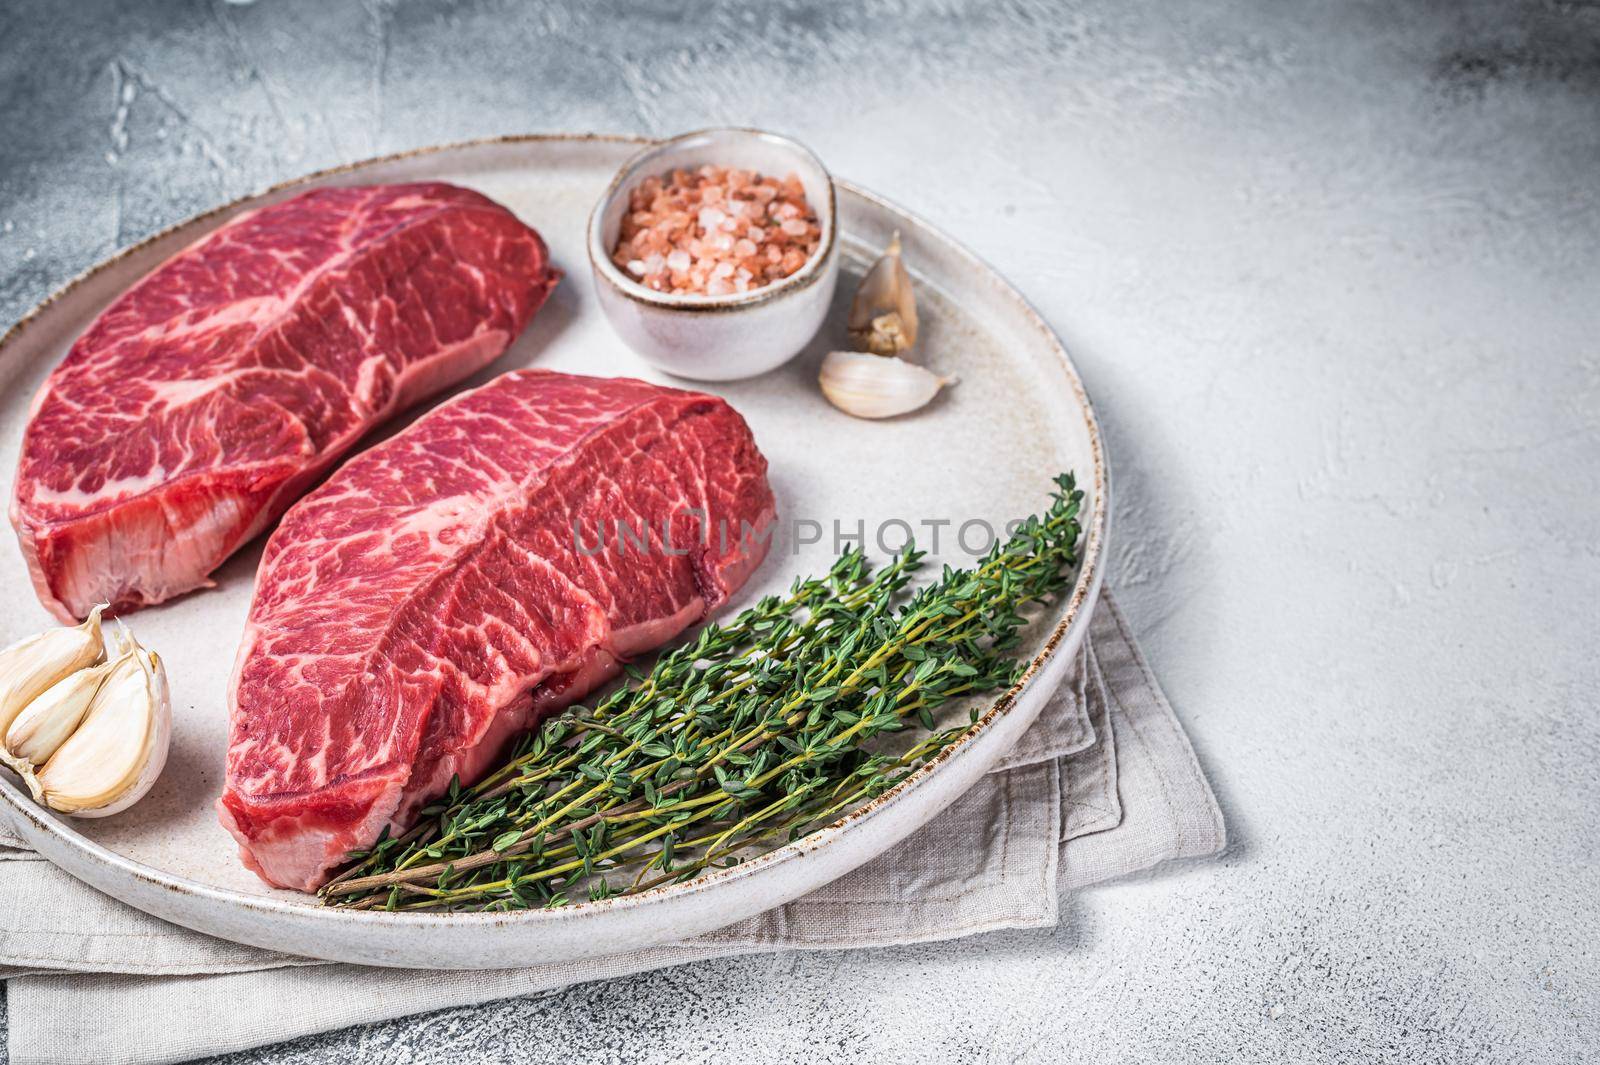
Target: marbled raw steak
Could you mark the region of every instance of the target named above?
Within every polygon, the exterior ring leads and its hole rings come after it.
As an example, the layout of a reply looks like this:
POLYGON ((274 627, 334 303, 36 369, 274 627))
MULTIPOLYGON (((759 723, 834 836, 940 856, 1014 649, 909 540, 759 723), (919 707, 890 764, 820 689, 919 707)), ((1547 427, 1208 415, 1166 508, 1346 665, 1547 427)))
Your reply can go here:
POLYGON ((395 437, 359 455, 289 510, 268 542, 232 684, 230 745, 219 817, 239 841, 244 862, 272 884, 312 891, 351 849, 367 847, 386 826, 405 829, 421 805, 447 788, 454 774, 469 784, 482 775, 510 737, 616 675, 622 660, 671 640, 738 589, 765 554, 774 503, 762 457, 743 419, 720 398, 641 382, 529 370, 508 373, 437 408, 395 437), (616 536, 619 521, 633 534, 616 536))
POLYGON ((401 409, 458 381, 497 357, 523 329, 557 281, 541 237, 501 206, 468 189, 434 183, 317 189, 240 216, 173 257, 115 301, 80 337, 37 395, 22 446, 10 513, 39 598, 61 620, 83 617, 99 601, 125 611, 207 585, 211 571, 273 521, 369 429, 401 409))

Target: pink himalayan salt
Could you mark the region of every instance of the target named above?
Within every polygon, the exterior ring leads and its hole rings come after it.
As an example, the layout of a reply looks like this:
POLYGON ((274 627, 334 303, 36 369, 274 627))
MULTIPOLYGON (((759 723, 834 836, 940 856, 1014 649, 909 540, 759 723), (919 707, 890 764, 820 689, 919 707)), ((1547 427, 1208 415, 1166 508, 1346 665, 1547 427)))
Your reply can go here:
POLYGON ((624 215, 612 260, 629 275, 655 291, 725 295, 757 288, 793 274, 818 250, 821 231, 797 175, 790 174, 781 181, 753 172, 709 165, 644 179, 630 193, 628 213, 624 215))

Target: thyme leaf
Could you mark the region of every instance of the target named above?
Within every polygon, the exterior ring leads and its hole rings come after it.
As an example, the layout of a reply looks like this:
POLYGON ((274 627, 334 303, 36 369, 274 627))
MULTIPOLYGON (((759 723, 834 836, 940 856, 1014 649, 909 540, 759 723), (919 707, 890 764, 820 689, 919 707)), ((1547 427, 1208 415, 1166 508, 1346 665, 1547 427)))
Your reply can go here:
POLYGON ((909 544, 875 572, 859 548, 843 553, 822 577, 797 579, 786 596, 768 596, 726 623, 708 625, 693 639, 661 655, 647 673, 629 666, 629 681, 587 706, 574 706, 519 739, 504 764, 469 789, 456 779, 410 831, 351 854, 346 868, 320 891, 325 903, 354 909, 490 911, 564 907, 574 887, 594 902, 689 879, 802 837, 899 784, 968 732, 982 713, 976 697, 1014 686, 1026 666, 1017 656, 1029 610, 1065 586, 1077 561, 1081 496, 1070 474, 1062 474, 1047 511, 1021 522, 970 569, 944 568, 937 580, 910 590, 925 554, 909 544), (971 704, 963 722, 942 725, 937 710, 954 700, 971 704))

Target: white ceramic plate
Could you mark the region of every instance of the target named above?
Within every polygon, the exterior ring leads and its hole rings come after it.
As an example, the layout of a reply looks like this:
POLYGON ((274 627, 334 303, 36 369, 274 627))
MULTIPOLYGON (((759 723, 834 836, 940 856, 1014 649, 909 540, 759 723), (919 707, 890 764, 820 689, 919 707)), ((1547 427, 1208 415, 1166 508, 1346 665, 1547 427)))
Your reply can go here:
MULTIPOLYGON (((1030 635, 1031 666, 1023 683, 996 701, 971 734, 935 763, 861 811, 778 851, 696 880, 621 899, 515 914, 392 914, 328 909, 309 896, 269 888, 241 866, 214 814, 226 741, 226 681, 249 604, 260 543, 236 556, 216 574, 219 587, 129 616, 140 639, 166 657, 174 699, 174 744, 164 775, 150 795, 130 811, 102 821, 71 821, 39 809, 8 774, 0 774, 0 791, 19 835, 46 857, 85 882, 160 918, 238 942, 318 958, 391 966, 485 969, 591 956, 690 937, 786 902, 846 873, 902 839, 947 806, 1014 744, 1061 681, 1086 632, 1104 555, 1108 481, 1100 437, 1082 384, 1059 340, 1012 288, 977 258, 919 220, 864 191, 841 182, 838 201, 846 261, 835 308, 819 340, 788 365, 760 378, 710 387, 744 413, 768 459, 785 531, 730 612, 827 566, 835 554, 834 522, 845 534, 864 529, 870 554, 881 558, 876 531, 892 551, 904 535, 894 518, 913 524, 926 548, 933 521, 948 520, 932 562, 968 563, 973 554, 952 541, 961 523, 979 519, 995 526, 1044 508, 1056 472, 1074 470, 1086 494, 1083 562, 1075 583, 1030 635), (865 265, 898 229, 921 291, 923 361, 962 382, 921 413, 879 424, 854 420, 828 406, 814 383, 822 352, 842 345, 843 310, 865 265)), ((585 374, 637 376, 674 383, 645 366, 611 333, 595 304, 584 251, 585 220, 616 169, 641 143, 632 139, 558 136, 499 139, 411 152, 307 177, 185 222, 101 264, 50 298, 0 340, 0 468, 11 471, 32 395, 75 337, 111 299, 178 249, 239 211, 318 185, 441 179, 476 188, 505 204, 542 232, 568 277, 508 355, 467 385, 528 363, 585 374)), ((0 644, 52 624, 35 601, 14 539, 0 536, 0 644)), ((981 549, 979 526, 971 527, 967 545, 981 549)))

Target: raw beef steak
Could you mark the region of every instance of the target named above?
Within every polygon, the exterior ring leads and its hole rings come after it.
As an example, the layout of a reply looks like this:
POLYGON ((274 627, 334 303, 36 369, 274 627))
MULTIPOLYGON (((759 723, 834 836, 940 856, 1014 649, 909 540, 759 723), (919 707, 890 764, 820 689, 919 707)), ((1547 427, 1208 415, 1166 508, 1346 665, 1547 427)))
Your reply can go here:
POLYGON ((402 433, 358 456, 289 510, 268 543, 230 689, 231 733, 220 819, 239 841, 244 862, 272 884, 312 891, 349 850, 370 845, 387 824, 401 830, 456 774, 467 784, 484 774, 509 737, 616 675, 622 660, 672 639, 739 588, 764 555, 775 509, 763 459, 743 419, 720 398, 636 381, 518 370, 438 407, 402 433))
POLYGON ((99 601, 123 610, 155 603, 209 583, 207 577, 230 554, 260 532, 368 429, 397 411, 460 380, 501 354, 543 302, 557 280, 541 238, 503 207, 468 189, 435 183, 318 189, 241 216, 174 256, 113 303, 82 335, 36 396, 22 448, 10 512, 40 600, 63 621, 84 616, 99 601))

